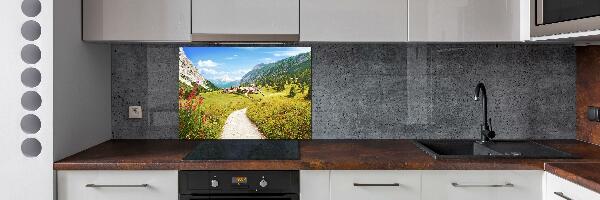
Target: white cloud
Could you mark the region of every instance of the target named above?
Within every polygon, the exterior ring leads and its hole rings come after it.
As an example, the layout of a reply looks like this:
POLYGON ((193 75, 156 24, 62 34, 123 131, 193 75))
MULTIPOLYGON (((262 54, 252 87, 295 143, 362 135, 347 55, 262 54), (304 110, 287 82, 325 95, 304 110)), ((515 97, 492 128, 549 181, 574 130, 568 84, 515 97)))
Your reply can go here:
POLYGON ((203 75, 214 75, 219 74, 219 72, 213 69, 207 68, 199 68, 199 73, 203 75))
POLYGON ((236 55, 233 55, 229 57, 224 58, 227 60, 232 60, 237 58, 235 57, 238 57, 237 53, 236 55))
POLYGON ((227 60, 232 60, 237 58, 238 57, 237 53, 236 55, 232 55, 232 56, 224 58, 227 60))
POLYGON ((263 58, 260 60, 264 63, 266 63, 266 64, 275 62, 275 60, 271 58, 270 58, 266 57, 268 58, 263 58))
POLYGON ((217 63, 211 60, 199 60, 197 64, 199 68, 211 68, 215 67, 219 65, 219 63, 217 63))
POLYGON ((281 51, 276 51, 272 52, 274 56, 279 57, 288 57, 297 55, 303 53, 310 52, 312 48, 308 47, 293 47, 295 48, 291 48, 281 51))

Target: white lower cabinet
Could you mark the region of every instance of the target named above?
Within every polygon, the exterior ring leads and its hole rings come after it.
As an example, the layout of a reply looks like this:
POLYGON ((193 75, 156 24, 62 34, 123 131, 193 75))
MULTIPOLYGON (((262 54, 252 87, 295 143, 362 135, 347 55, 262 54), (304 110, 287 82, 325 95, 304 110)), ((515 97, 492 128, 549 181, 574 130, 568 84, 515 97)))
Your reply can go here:
MULTIPOLYGON (((600 194, 549 173, 533 170, 358 170, 301 170, 300 175, 300 200, 508 200, 600 200, 600 194)), ((113 170, 66 170, 57 172, 57 194, 58 200, 178 200, 178 172, 174 170, 145 170, 135 171, 113 170)))
POLYGON ((157 171, 148 170, 138 171, 102 170, 78 170, 68 171, 57 171, 57 190, 58 200, 178 200, 178 172, 173 170, 157 171))
POLYGON ((353 171, 335 170, 331 172, 330 193, 330 200, 400 200, 419 200, 421 188, 421 172, 417 171, 402 171, 396 170, 390 171, 376 170, 378 171, 363 170, 353 171))
POLYGON ((544 172, 535 170, 333 170, 329 171, 325 170, 315 171, 300 171, 301 191, 300 200, 508 200, 543 200, 543 182, 544 172))
POLYGON ((453 171, 423 171, 422 184, 422 200, 523 200, 542 200, 542 190, 543 171, 525 171, 511 170, 495 171, 481 170, 453 171))
POLYGON ((581 186, 549 173, 546 173, 546 189, 544 193, 544 200, 600 200, 600 194, 585 188, 581 186))
POLYGON ((330 170, 301 170, 300 173, 300 199, 305 200, 329 200, 330 192, 329 184, 330 184, 330 170))

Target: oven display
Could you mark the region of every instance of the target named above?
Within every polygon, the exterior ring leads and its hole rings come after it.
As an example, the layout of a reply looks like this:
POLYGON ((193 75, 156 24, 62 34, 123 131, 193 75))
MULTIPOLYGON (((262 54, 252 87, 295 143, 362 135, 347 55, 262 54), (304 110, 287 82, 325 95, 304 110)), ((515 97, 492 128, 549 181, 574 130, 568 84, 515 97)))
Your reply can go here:
POLYGON ((232 177, 232 184, 237 185, 247 185, 248 180, 247 177, 237 176, 236 177, 232 177))

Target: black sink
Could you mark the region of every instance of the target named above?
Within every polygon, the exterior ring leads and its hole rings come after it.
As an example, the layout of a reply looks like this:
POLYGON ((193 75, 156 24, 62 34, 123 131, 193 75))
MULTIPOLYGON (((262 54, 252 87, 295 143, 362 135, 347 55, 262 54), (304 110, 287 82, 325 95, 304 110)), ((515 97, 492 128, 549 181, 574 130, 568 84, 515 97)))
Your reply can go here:
POLYGON ((495 158, 518 158, 541 159, 563 159, 578 158, 571 154, 532 141, 516 140, 496 140, 485 143, 479 143, 474 140, 414 140, 414 142, 417 146, 436 159, 475 159, 480 158, 484 159, 495 158))

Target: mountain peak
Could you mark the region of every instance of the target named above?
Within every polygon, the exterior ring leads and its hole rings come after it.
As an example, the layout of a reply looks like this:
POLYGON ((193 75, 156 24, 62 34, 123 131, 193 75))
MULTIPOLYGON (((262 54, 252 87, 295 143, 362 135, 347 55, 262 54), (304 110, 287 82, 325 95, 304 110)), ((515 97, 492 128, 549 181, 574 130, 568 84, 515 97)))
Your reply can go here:
POLYGON ((240 85, 251 84, 264 85, 262 84, 271 85, 274 83, 279 82, 293 78, 301 78, 305 81, 310 81, 311 59, 311 55, 308 51, 307 53, 303 53, 293 56, 271 63, 266 64, 262 63, 257 65, 249 72, 244 75, 240 81, 240 85))
POLYGON ((184 83, 189 86, 190 86, 194 83, 203 88, 209 90, 215 89, 212 83, 202 76, 197 69, 186 55, 182 48, 180 46, 179 51, 179 81, 184 83))
POLYGON ((252 69, 252 70, 256 70, 261 68, 267 65, 263 63, 262 63, 255 65, 252 69))

